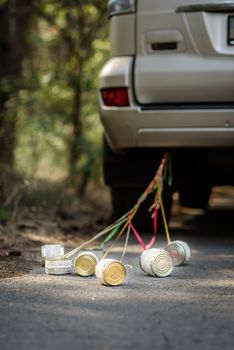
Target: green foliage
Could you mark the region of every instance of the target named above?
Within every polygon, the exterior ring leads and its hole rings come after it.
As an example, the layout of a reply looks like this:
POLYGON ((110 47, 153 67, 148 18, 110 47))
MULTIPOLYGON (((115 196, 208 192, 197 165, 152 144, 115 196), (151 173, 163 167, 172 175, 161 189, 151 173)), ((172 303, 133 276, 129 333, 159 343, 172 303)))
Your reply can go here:
POLYGON ((0 0, 0 7, 6 4, 8 0, 0 0))
POLYGON ((33 2, 31 27, 27 34, 30 50, 24 62, 23 71, 23 79, 17 99, 11 101, 11 107, 17 112, 17 147, 15 151, 17 169, 29 176, 57 178, 67 176, 69 172, 71 147, 74 142, 77 155, 75 170, 77 174, 77 182, 83 176, 100 177, 101 170, 100 163, 102 128, 99 121, 97 94, 97 79, 98 73, 109 54, 109 46, 107 36, 106 5, 107 1, 99 0, 88 1, 66 0, 42 0, 33 2), (74 127, 72 118, 74 114, 81 126, 81 134, 74 138, 74 127), (80 105, 76 105, 75 97, 78 91, 80 105))
POLYGON ((10 209, 3 206, 1 207, 0 205, 0 223, 3 224, 8 224, 6 223, 10 222, 12 215, 11 211, 10 209))

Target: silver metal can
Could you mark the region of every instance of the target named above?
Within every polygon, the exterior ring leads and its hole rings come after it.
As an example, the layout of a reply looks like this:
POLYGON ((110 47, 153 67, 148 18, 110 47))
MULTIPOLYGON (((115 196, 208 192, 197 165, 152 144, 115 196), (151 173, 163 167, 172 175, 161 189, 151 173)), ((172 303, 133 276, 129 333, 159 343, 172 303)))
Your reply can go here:
POLYGON ((75 273, 76 273, 81 276, 88 277, 86 276, 91 276, 95 274, 95 268, 98 262, 98 258, 97 257, 93 252, 87 251, 79 254, 78 255, 75 259, 74 262, 74 267, 75 273))
POLYGON ((45 266, 45 259, 47 258, 60 257, 64 255, 64 246, 60 244, 52 244, 48 245, 43 245, 41 248, 42 262, 42 266, 45 266))
POLYGON ((45 270, 46 274, 59 275, 70 274, 72 271, 72 261, 69 259, 65 259, 61 257, 54 257, 50 258, 46 258, 45 263, 45 270))
POLYGON ((153 248, 151 249, 146 250, 141 254, 140 259, 140 266, 143 271, 147 274, 154 277, 165 277, 171 274, 171 273, 173 269, 173 263, 169 253, 162 249, 153 248))
POLYGON ((96 264, 95 272, 97 279, 103 284, 109 286, 116 286, 121 285, 124 281, 126 277, 126 270, 124 265, 120 261, 113 259, 104 259, 100 261, 99 261, 97 265, 96 264))
POLYGON ((172 259, 174 267, 175 266, 177 266, 182 265, 188 261, 191 257, 192 254, 189 246, 186 242, 178 240, 168 243, 165 249, 170 255, 172 259))

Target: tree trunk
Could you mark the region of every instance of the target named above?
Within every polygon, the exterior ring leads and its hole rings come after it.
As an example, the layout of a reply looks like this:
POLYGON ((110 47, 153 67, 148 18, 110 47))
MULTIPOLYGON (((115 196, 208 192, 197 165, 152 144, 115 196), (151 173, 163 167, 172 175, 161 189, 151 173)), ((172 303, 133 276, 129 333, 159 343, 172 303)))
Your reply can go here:
POLYGON ((0 208, 7 198, 9 178, 9 174, 11 174, 11 170, 14 166, 14 154, 16 139, 16 111, 10 111, 7 105, 11 98, 16 97, 19 87, 19 83, 22 71, 22 62, 27 51, 25 37, 25 33, 30 16, 29 15, 29 10, 30 0, 8 0, 5 4, 0 6, 0 208))
POLYGON ((30 0, 8 0, 4 5, 0 6, 0 163, 4 166, 13 167, 14 163, 15 134, 16 132, 16 113, 14 112, 8 113, 6 105, 10 98, 16 95, 19 85, 19 78, 21 77, 22 69, 22 62, 27 50, 26 51, 25 32, 27 27, 29 16, 29 10, 30 0))
POLYGON ((82 96, 81 79, 80 77, 77 77, 77 83, 74 89, 73 105, 71 113, 72 136, 72 137, 70 145, 70 176, 72 180, 76 181, 77 165, 81 153, 80 150, 79 140, 82 134, 81 110, 81 100, 82 96))
POLYGON ((81 119, 82 91, 82 64, 79 69, 80 74, 77 77, 77 81, 74 87, 74 91, 73 104, 71 115, 72 133, 72 137, 70 145, 70 178, 75 189, 79 197, 83 197, 85 193, 86 189, 91 173, 91 166, 89 166, 79 174, 77 169, 79 161, 81 156, 84 152, 82 140, 83 127, 81 119))

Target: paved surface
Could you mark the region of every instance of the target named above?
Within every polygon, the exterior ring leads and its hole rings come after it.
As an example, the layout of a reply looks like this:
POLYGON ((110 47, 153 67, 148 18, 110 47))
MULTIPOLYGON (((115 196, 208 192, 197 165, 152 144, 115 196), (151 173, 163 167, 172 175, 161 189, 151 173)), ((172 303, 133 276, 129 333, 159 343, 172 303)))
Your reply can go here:
MULTIPOLYGON (((0 281, 0 350, 25 349, 43 349, 47 350, 74 349, 160 349, 191 350, 195 349, 216 350, 233 349, 233 317, 234 313, 233 300, 233 247, 234 215, 233 211, 221 212, 216 211, 205 218, 181 225, 175 223, 172 235, 174 239, 180 238, 188 242, 193 250, 193 256, 189 265, 175 268, 173 274, 167 278, 156 279, 143 274, 138 266, 139 250, 133 239, 125 262, 134 266, 128 270, 128 282, 122 286, 113 288, 103 286, 94 278, 84 278, 73 276, 48 276, 43 273, 43 269, 38 266, 28 275, 0 281)), ((163 247, 165 241, 161 235, 158 247, 163 247)))

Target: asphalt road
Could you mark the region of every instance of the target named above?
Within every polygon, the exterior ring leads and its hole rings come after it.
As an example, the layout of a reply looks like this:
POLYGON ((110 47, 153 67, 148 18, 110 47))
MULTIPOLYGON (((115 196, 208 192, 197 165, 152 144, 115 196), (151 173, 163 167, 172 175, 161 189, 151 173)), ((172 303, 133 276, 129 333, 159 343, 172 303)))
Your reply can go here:
MULTIPOLYGON (((26 350, 42 349, 46 350, 83 349, 160 349, 191 350, 195 349, 216 350, 233 349, 234 310, 233 299, 234 286, 233 281, 233 251, 234 211, 211 211, 208 216, 192 221, 181 219, 175 223, 171 233, 173 239, 183 239, 192 247, 193 255, 190 264, 175 268, 172 276, 165 278, 153 278, 145 275, 139 268, 139 248, 133 238, 125 262, 133 266, 128 272, 128 281, 122 286, 112 288, 103 286, 94 278, 83 278, 75 276, 51 276, 45 275, 42 267, 36 266, 31 273, 22 277, 0 280, 0 350, 25 349, 26 350)), ((160 235, 157 247, 164 247, 165 243, 164 237, 160 235)))

